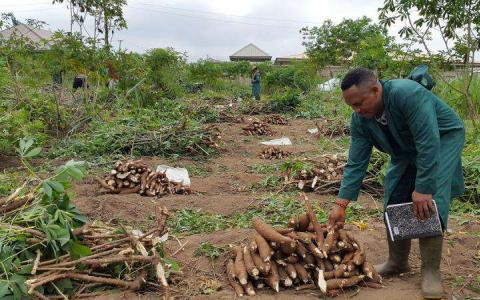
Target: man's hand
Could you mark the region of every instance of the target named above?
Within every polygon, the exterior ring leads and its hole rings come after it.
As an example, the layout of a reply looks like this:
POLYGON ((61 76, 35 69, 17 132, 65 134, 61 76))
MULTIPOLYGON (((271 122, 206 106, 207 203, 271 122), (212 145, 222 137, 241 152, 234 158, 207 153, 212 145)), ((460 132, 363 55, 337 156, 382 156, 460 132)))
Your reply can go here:
POLYGON ((417 219, 424 220, 429 219, 434 213, 435 215, 435 207, 433 203, 432 196, 432 194, 422 194, 415 191, 412 194, 413 207, 413 211, 414 215, 417 219))
POLYGON ((329 229, 336 225, 340 228, 344 226, 346 216, 346 212, 345 211, 347 206, 349 202, 349 200, 343 199, 337 199, 336 202, 335 206, 332 210, 329 216, 328 225, 328 229, 329 229))

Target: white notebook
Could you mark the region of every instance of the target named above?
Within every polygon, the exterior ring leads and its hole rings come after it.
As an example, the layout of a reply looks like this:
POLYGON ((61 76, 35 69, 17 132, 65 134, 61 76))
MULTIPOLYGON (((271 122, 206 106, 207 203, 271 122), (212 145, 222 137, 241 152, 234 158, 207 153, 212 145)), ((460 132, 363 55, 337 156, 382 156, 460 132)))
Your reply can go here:
POLYGON ((442 235, 442 228, 435 201, 433 201, 436 213, 433 216, 426 220, 420 220, 415 217, 413 213, 413 203, 396 204, 387 206, 385 216, 387 225, 392 241, 419 238, 430 237, 442 235))

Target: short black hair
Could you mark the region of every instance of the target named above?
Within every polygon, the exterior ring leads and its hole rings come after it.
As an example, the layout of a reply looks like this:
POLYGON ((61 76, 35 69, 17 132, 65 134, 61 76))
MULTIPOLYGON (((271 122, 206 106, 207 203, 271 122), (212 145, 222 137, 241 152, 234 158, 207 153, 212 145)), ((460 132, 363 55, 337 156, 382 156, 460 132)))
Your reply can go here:
POLYGON ((341 87, 342 91, 344 91, 348 89, 354 85, 360 85, 368 82, 372 82, 376 80, 376 76, 372 70, 365 68, 360 67, 351 70, 347 72, 347 73, 344 77, 341 83, 341 87))

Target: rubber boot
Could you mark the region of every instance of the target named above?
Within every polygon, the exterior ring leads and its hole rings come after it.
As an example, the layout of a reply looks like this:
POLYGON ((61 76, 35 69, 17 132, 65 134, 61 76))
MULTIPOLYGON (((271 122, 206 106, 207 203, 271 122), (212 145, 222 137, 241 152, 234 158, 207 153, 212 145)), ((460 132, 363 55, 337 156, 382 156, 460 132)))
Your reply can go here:
POLYGON ((421 264, 422 280, 422 294, 425 299, 441 299, 443 294, 443 289, 441 282, 440 266, 443 241, 443 236, 437 236, 439 237, 434 237, 419 239, 420 250, 422 265, 421 264))
POLYGON ((387 237, 389 252, 389 256, 386 262, 374 266, 378 273, 383 276, 387 275, 391 275, 409 272, 410 268, 408 263, 408 259, 410 251, 411 245, 411 240, 407 240, 391 241, 389 237, 387 237))

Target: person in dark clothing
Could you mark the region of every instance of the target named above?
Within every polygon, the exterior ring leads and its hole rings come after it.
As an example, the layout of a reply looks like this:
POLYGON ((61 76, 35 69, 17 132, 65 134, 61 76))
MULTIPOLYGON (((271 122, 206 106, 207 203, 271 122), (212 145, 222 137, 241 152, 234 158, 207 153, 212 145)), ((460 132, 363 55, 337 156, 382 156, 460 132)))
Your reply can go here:
POLYGON ((260 82, 261 78, 260 73, 257 66, 254 66, 252 69, 252 81, 251 79, 252 87, 252 92, 253 96, 256 100, 260 100, 260 82))

